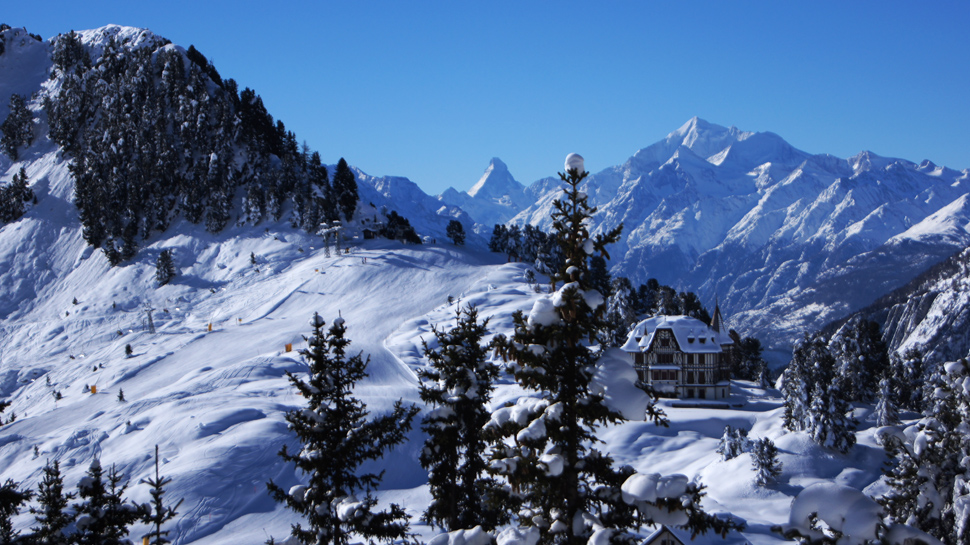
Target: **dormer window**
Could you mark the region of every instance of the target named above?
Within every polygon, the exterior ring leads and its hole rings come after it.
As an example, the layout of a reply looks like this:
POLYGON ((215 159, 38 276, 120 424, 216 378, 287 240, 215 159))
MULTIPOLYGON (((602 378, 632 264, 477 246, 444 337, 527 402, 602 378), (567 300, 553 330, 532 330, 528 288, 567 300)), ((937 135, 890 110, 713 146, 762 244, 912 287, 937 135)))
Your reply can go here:
POLYGON ((707 339, 703 337, 702 336, 699 340, 701 344, 705 344, 706 340, 707 339))

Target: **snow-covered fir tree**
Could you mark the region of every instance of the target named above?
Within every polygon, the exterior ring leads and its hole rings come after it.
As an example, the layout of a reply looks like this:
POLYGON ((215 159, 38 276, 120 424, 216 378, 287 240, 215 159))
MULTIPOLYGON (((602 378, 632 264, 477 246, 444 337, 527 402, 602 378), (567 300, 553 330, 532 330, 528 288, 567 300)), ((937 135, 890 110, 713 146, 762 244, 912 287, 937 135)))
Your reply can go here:
POLYGON ((155 445, 155 475, 141 480, 141 483, 150 487, 151 503, 141 507, 142 522, 150 525, 150 530, 142 539, 148 541, 148 545, 163 545, 171 542, 168 538, 170 530, 163 530, 163 526, 177 515, 177 510, 184 499, 181 499, 174 504, 166 503, 165 494, 165 487, 171 483, 172 478, 161 476, 159 466, 159 447, 155 445))
POLYGON ((129 526, 147 514, 145 510, 134 504, 126 503, 124 493, 127 487, 122 475, 113 466, 105 476, 99 460, 95 457, 86 474, 78 484, 78 496, 81 501, 73 506, 77 516, 76 525, 77 531, 72 537, 72 541, 80 545, 121 545, 132 542, 125 537, 129 534, 129 526))
POLYGON ((728 424, 725 428, 716 451, 721 454, 722 460, 726 461, 734 458, 750 450, 751 446, 751 442, 748 438, 748 430, 741 428, 734 428, 728 424))
POLYGON ((872 402, 876 396, 880 377, 884 375, 889 365, 888 351, 878 323, 860 318, 854 318, 841 327, 833 336, 828 346, 836 361, 839 375, 844 379, 844 396, 850 400, 866 402, 872 402))
POLYGON ((948 545, 962 545, 970 541, 970 467, 967 462, 970 458, 970 431, 967 426, 970 416, 970 365, 964 359, 945 364, 933 381, 934 390, 933 403, 925 412, 923 418, 906 430, 891 427, 880 429, 881 440, 891 461, 886 475, 890 490, 880 502, 885 506, 891 520, 913 526, 932 535, 948 545))
POLYGON ((348 340, 345 336, 346 329, 343 318, 337 318, 328 330, 324 330, 326 323, 317 313, 309 321, 314 333, 308 340, 308 348, 301 351, 309 367, 309 374, 305 379, 288 372, 289 380, 306 400, 307 408, 289 411, 285 418, 301 444, 298 452, 291 452, 285 444, 279 454, 285 462, 292 463, 307 479, 307 483, 285 490, 271 481, 267 485, 274 498, 304 518, 308 526, 299 523, 292 526, 292 536, 304 544, 348 545, 352 535, 369 540, 391 541, 408 537, 408 518, 402 507, 392 503, 387 511, 375 511, 377 501, 371 494, 381 480, 379 475, 358 471, 364 462, 381 458, 386 451, 404 440, 418 409, 398 401, 389 414, 371 418, 364 403, 352 395, 353 386, 366 376, 367 361, 359 354, 347 357, 348 340))
POLYGON ((10 184, 0 187, 0 224, 13 222, 19 219, 25 214, 26 208, 26 204, 34 199, 34 192, 28 187, 29 180, 25 170, 22 166, 19 171, 14 174, 10 184))
POLYGON ((893 389, 893 396, 899 407, 921 413, 927 405, 924 400, 924 386, 929 383, 928 378, 928 370, 924 364, 922 354, 919 348, 911 347, 900 353, 893 351, 890 355, 889 375, 891 379, 890 383, 893 389))
POLYGON ((156 281, 160 287, 166 285, 174 279, 177 273, 171 249, 165 249, 160 252, 156 262, 156 281))
POLYGON ((607 307, 605 319, 607 326, 603 336, 610 346, 617 346, 625 340, 630 329, 636 322, 637 318, 635 310, 634 294, 632 285, 627 278, 619 276, 612 279, 610 288, 610 294, 607 300, 607 307))
POLYGON ((895 399, 895 390, 891 385, 891 381, 889 377, 883 377, 879 383, 879 387, 876 406, 874 411, 876 419, 875 424, 881 427, 895 425, 899 424, 900 420, 895 399))
POLYGON ((421 465, 429 470, 429 488, 433 498, 424 515, 428 523, 451 531, 463 528, 471 529, 477 526, 490 530, 507 521, 510 515, 505 509, 509 499, 507 490, 497 481, 486 474, 487 466, 486 452, 494 441, 485 434, 484 427, 491 417, 487 407, 500 369, 489 360, 489 347, 482 341, 487 333, 487 320, 479 321, 477 309, 471 306, 456 311, 456 326, 448 330, 436 329, 434 346, 425 343, 424 353, 431 365, 419 371, 421 399, 432 408, 423 420, 422 429, 429 435, 420 456, 421 465))
POLYGON ((765 486, 771 483, 781 474, 782 468, 782 463, 777 460, 778 451, 776 445, 767 437, 753 441, 751 451, 753 469, 757 472, 756 479, 757 484, 761 486, 765 486))
POLYGON ((33 117, 28 108, 26 99, 23 95, 12 94, 9 99, 9 112, 7 117, 0 125, 1 136, 0 137, 0 149, 14 161, 18 159, 18 149, 29 146, 33 140, 33 117))
POLYGON ((835 359, 827 352, 817 352, 813 374, 814 382, 811 393, 811 400, 806 428, 811 438, 820 445, 832 448, 844 454, 855 444, 854 432, 856 423, 849 414, 851 407, 844 392, 846 388, 844 377, 836 372, 835 359))
POLYGON ((9 479, 0 486, 0 545, 11 545, 19 542, 20 531, 14 529, 12 518, 20 513, 21 507, 33 496, 33 492, 28 489, 22 489, 19 484, 9 479))
POLYGON ((803 430, 807 421, 810 404, 810 397, 812 382, 812 354, 825 346, 816 338, 805 334, 804 338, 795 343, 791 360, 782 375, 782 391, 785 402, 785 408, 783 422, 786 429, 793 431, 803 430))
POLYGON ((705 514, 699 507, 700 487, 694 482, 677 488, 676 498, 657 498, 654 492, 653 501, 638 501, 638 495, 620 492, 629 480, 639 481, 631 467, 614 468, 612 458, 596 448, 596 426, 620 421, 622 416, 607 406, 602 395, 595 390, 591 379, 601 350, 594 345, 598 331, 602 331, 605 297, 591 286, 589 258, 594 255, 608 257, 605 246, 618 240, 621 228, 591 237, 588 222, 594 211, 579 186, 588 173, 570 165, 567 158, 567 172, 559 175, 565 184, 563 197, 554 201, 553 233, 565 259, 564 267, 551 275, 552 284, 562 286, 551 296, 538 299, 528 316, 519 311, 513 316, 515 331, 511 338, 497 337, 495 343, 499 352, 512 362, 511 369, 520 386, 541 398, 530 405, 515 407, 516 416, 512 419, 510 409, 498 412, 489 424, 504 431, 509 443, 493 451, 492 468, 507 478, 521 500, 516 519, 519 525, 539 529, 539 543, 580 545, 598 531, 615 543, 629 543, 633 539, 629 531, 641 522, 653 520, 653 510, 661 503, 672 511, 686 511, 685 524, 696 532, 712 528, 725 532, 730 524, 705 514))
POLYGON ((38 486, 36 498, 39 505, 30 509, 31 513, 35 515, 37 526, 30 529, 34 532, 32 537, 36 542, 48 545, 59 545, 69 543, 69 537, 66 533, 67 528, 74 522, 74 513, 68 509, 69 502, 76 496, 72 493, 65 493, 58 460, 48 461, 43 471, 43 479, 38 486))
POLYGON ((792 431, 805 430, 816 443, 846 453, 855 443, 854 429, 856 423, 849 414, 850 406, 846 394, 845 377, 839 373, 836 360, 830 351, 824 335, 817 333, 806 336, 795 345, 791 362, 784 372, 782 392, 785 398, 784 426, 792 431))

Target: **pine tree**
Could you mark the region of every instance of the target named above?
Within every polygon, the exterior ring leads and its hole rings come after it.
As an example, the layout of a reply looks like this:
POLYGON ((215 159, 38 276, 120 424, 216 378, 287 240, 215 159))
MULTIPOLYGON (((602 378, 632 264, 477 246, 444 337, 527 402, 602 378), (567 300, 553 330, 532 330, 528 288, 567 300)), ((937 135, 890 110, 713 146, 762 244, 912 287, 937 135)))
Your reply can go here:
POLYGON ((74 506, 78 518, 76 523, 77 533, 72 536, 72 542, 81 545, 120 545, 131 542, 124 538, 129 534, 128 526, 140 519, 145 513, 135 504, 126 504, 123 495, 128 483, 122 483, 123 478, 113 466, 109 472, 106 483, 99 460, 94 459, 86 475, 78 485, 78 494, 82 501, 74 506))
POLYGON ((163 286, 171 282, 175 277, 177 273, 172 254, 171 249, 166 249, 161 251, 156 263, 156 280, 159 286, 163 286))
POLYGON ((830 349, 836 360, 840 375, 845 379, 845 395, 847 399, 865 402, 870 402, 874 400, 877 392, 879 377, 884 374, 889 365, 888 351, 880 330, 878 323, 859 318, 848 321, 830 340, 830 349))
POLYGON ((28 489, 20 489, 18 483, 8 479, 0 488, 0 545, 10 545, 20 542, 19 539, 20 532, 13 529, 12 517, 18 515, 23 504, 30 500, 33 495, 32 491, 28 489))
POLYGON ((758 485, 765 486, 774 481, 781 474, 782 468, 782 464, 777 460, 778 451, 774 443, 768 438, 763 438, 753 442, 753 446, 751 451, 753 467, 757 473, 756 481, 758 485))
POLYGON ((15 162, 18 158, 18 148, 29 146, 33 140, 33 117, 28 108, 26 99, 23 95, 11 94, 9 101, 9 114, 0 126, 0 130, 3 134, 0 138, 0 146, 7 155, 15 162))
POLYGON ((880 380, 878 397, 875 409, 876 425, 881 427, 895 425, 900 423, 897 406, 894 398, 895 392, 888 377, 885 377, 880 380))
POLYGON ((420 460, 423 467, 429 470, 429 486, 433 499, 424 515, 425 521, 451 531, 481 526, 488 531, 507 521, 509 514, 500 507, 510 499, 498 482, 486 476, 487 463, 486 452, 492 442, 482 430, 491 417, 487 407, 499 371, 497 366, 488 360, 488 346, 483 343, 489 320, 478 321, 477 309, 471 306, 456 312, 456 326, 447 331, 434 329, 436 348, 424 344, 424 353, 431 366, 418 372, 423 381, 420 387, 421 400, 434 407, 423 420, 422 428, 428 435, 420 460))
POLYGON ((612 279, 608 271, 606 259, 600 255, 592 255, 589 261, 589 284, 593 289, 597 290, 604 299, 609 298, 612 293, 610 287, 612 279))
POLYGON ((813 382, 812 365, 812 353, 824 347, 817 338, 806 333, 804 338, 795 343, 791 360, 783 373, 782 393, 785 400, 785 410, 783 419, 784 427, 789 430, 794 431, 805 430, 811 401, 810 395, 813 382))
POLYGON ((814 381, 811 391, 809 408, 805 426, 811 438, 820 445, 830 447, 844 454, 855 444, 854 428, 856 423, 848 414, 851 408, 845 393, 847 389, 845 377, 837 372, 837 362, 819 337, 810 355, 813 366, 812 377, 814 381))
POLYGON ((286 419, 302 445, 299 452, 293 453, 284 445, 279 454, 287 462, 292 462, 308 479, 307 485, 294 487, 287 492, 271 481, 267 485, 274 498, 305 518, 309 528, 297 524, 292 527, 292 536, 302 543, 348 545, 352 533, 363 539, 389 541, 407 537, 409 530, 406 512, 394 503, 387 511, 374 512, 377 500, 370 494, 380 482, 380 475, 358 472, 362 463, 380 458, 389 449, 403 441, 418 410, 398 401, 390 414, 370 419, 365 404, 352 395, 353 386, 366 376, 367 361, 359 354, 348 358, 346 351, 351 340, 345 338, 346 327, 342 318, 337 318, 328 331, 324 331, 325 321, 316 313, 310 323, 314 330, 307 349, 300 352, 309 364, 309 375, 305 380, 288 372, 290 381, 307 401, 307 408, 287 412, 286 419))
POLYGON ((913 411, 922 412, 925 406, 923 386, 928 383, 925 367, 921 351, 917 348, 909 348, 900 355, 895 351, 891 353, 889 371, 890 383, 893 388, 893 395, 900 407, 913 411))
POLYGON ((162 477, 159 472, 159 450, 156 444, 155 449, 155 477, 144 479, 140 483, 148 485, 151 489, 150 494, 152 498, 150 505, 142 509, 140 514, 142 522, 151 525, 151 531, 143 537, 149 538, 149 545, 163 545, 171 542, 168 538, 169 530, 162 530, 163 525, 177 515, 177 510, 183 500, 181 499, 173 506, 165 504, 164 496, 165 492, 164 487, 171 483, 172 479, 167 477, 162 477))
POLYGON ((933 403, 924 413, 924 418, 904 433, 890 433, 882 435, 883 444, 890 461, 886 475, 890 490, 881 501, 892 520, 911 525, 932 535, 947 545, 962 545, 970 541, 970 511, 967 507, 967 499, 970 495, 970 470, 966 462, 970 457, 970 433, 966 424, 970 419, 970 392, 965 385, 970 384, 970 366, 964 358, 944 365, 931 379, 931 387, 935 392, 933 403))
POLYGON ((606 321, 608 325, 604 335, 606 342, 611 346, 618 346, 624 342, 630 329, 636 322, 634 295, 632 285, 626 277, 619 276, 612 279, 610 289, 610 294, 607 300, 606 321))
POLYGON ((446 230, 446 234, 451 241, 456 245, 463 245, 465 241, 465 232, 461 222, 453 219, 449 221, 446 230))
POLYGON ((414 244, 421 244, 421 240, 407 219, 393 210, 388 213, 386 222, 380 231, 381 236, 393 240, 398 240, 414 244))
POLYGON ((508 228, 502 224, 495 224, 488 245, 490 251, 498 253, 506 251, 508 232, 508 228))
POLYGON ((725 429, 716 451, 722 455, 722 460, 726 461, 734 458, 750 450, 751 446, 751 441, 747 438, 748 432, 745 428, 739 428, 735 429, 728 425, 725 429))
MULTIPOLYGON (((494 341, 500 354, 514 362, 510 369, 521 386, 542 399, 522 407, 526 424, 520 425, 512 418, 500 426, 511 443, 493 451, 493 468, 506 476, 522 500, 517 523, 540 529, 540 543, 585 544, 597 527, 612 532, 614 542, 631 538, 627 532, 649 516, 641 511, 638 519, 635 502, 625 503, 620 492, 621 485, 635 474, 630 467, 614 469, 612 458, 595 448, 597 426, 620 421, 622 416, 607 406, 604 399, 593 387, 592 376, 601 352, 593 346, 598 331, 602 330, 605 298, 591 286, 589 258, 594 255, 608 257, 605 246, 618 240, 621 227, 591 238, 588 221, 595 212, 578 186, 589 173, 569 167, 560 177, 565 183, 564 198, 554 201, 553 232, 565 258, 564 267, 552 274, 552 283, 564 283, 553 296, 539 299, 527 318, 520 310, 514 314, 515 334, 509 339, 500 336, 494 341)), ((672 510, 688 510, 689 526, 698 532, 713 527, 726 532, 723 522, 702 512, 698 503, 677 501, 664 504, 672 510)), ((700 486, 685 483, 684 494, 699 502, 700 486)), ((667 501, 661 497, 654 505, 667 501)))
POLYGON ((58 460, 49 461, 44 469, 44 476, 38 487, 37 495, 38 507, 29 509, 34 516, 38 526, 30 529, 34 532, 35 541, 49 545, 59 545, 69 543, 69 537, 64 532, 75 519, 67 509, 69 502, 75 497, 73 493, 65 493, 63 489, 63 481, 59 468, 58 460))
POLYGON ((353 173, 344 158, 340 158, 336 167, 333 179, 333 190, 335 194, 337 206, 347 222, 352 220, 359 200, 357 184, 353 173))
POLYGON ((846 377, 840 374, 835 358, 829 350, 829 344, 821 333, 807 334, 794 348, 792 360, 784 372, 782 389, 785 400, 784 426, 791 431, 806 430, 816 443, 846 453, 855 442, 854 430, 856 422, 848 414, 851 408, 846 395, 846 377))
POLYGON ((25 169, 22 167, 13 177, 10 184, 6 186, 0 187, 0 223, 7 223, 15 221, 21 218, 24 214, 26 210, 25 204, 34 199, 34 193, 28 186, 29 181, 25 169))
POLYGON ((743 380, 760 381, 760 377, 766 373, 767 369, 767 364, 763 358, 763 348, 760 341, 756 338, 752 337, 747 337, 741 338, 734 330, 730 330, 731 339, 735 341, 736 352, 735 356, 732 360, 732 375, 736 378, 743 380))

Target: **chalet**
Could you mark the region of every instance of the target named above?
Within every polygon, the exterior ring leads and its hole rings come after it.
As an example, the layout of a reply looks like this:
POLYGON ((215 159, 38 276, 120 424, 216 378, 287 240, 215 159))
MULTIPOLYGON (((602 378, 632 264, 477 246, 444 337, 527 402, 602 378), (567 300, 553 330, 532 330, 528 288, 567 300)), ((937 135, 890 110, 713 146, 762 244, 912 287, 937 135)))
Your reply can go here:
POLYGON ((711 327, 696 318, 685 316, 657 316, 644 320, 633 327, 626 342, 621 348, 632 355, 634 367, 641 381, 651 385, 658 391, 683 399, 725 399, 729 396, 730 362, 734 349, 734 343, 726 331, 721 331, 723 321, 719 309, 715 309, 715 315, 711 327))

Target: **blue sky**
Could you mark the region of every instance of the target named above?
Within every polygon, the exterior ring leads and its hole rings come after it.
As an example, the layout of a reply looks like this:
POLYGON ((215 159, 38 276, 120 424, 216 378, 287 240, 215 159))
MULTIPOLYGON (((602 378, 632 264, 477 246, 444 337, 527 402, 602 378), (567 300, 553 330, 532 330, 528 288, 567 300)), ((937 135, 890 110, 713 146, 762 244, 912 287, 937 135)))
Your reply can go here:
POLYGON ((970 45, 965 34, 970 20, 970 2, 844 2, 608 1, 604 2, 363 0, 339 2, 172 0, 164 1, 5 1, 0 21, 44 36, 113 23, 148 28, 182 46, 195 45, 222 73, 261 95, 269 111, 331 164, 341 157, 372 175, 406 175, 433 195, 450 186, 467 190, 480 177, 492 156, 503 158, 515 178, 526 184, 558 172, 567 153, 580 152, 591 172, 622 163, 637 150, 659 140, 695 115, 717 124, 779 134, 801 150, 847 157, 862 150, 919 161, 925 158, 958 169, 970 168, 970 45))

